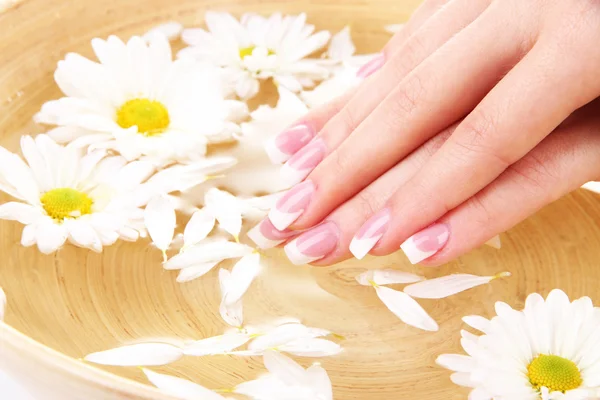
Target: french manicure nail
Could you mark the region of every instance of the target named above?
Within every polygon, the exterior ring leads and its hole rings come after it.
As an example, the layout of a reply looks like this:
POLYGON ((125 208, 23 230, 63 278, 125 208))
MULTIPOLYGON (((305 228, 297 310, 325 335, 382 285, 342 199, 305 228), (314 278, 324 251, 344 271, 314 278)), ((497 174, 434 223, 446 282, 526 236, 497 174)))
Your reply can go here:
POLYGON ((274 227, 279 231, 283 231, 299 218, 308 206, 315 189, 314 184, 310 181, 305 181, 293 187, 278 200, 274 208, 271 209, 268 215, 269 219, 274 227))
POLYGON ((450 231, 448 225, 440 223, 436 223, 417 233, 405 241, 401 246, 402 249, 412 264, 416 264, 430 257, 438 252, 448 242, 450 231))
POLYGON ((371 75, 381 68, 385 63, 385 54, 381 53, 360 68, 357 72, 357 77, 364 79, 371 75))
POLYGON ((266 218, 248 232, 248 236, 259 248, 264 249, 272 248, 280 244, 297 233, 289 230, 281 231, 276 229, 268 218, 266 218))
POLYGON ((267 154, 273 163, 282 163, 286 161, 311 141, 315 135, 315 131, 307 124, 298 124, 287 129, 266 142, 265 147, 267 154))
POLYGON ((339 229, 335 223, 330 221, 322 224, 310 230, 305 232, 288 244, 284 248, 287 255, 291 262, 296 265, 301 265, 310 263, 322 259, 336 248, 338 243, 340 234, 339 229))
POLYGON ((349 247, 351 253, 358 259, 364 258, 369 252, 380 240, 388 229, 391 218, 391 214, 389 209, 384 209, 374 215, 364 223, 358 232, 353 238, 349 247))
POLYGON ((326 152, 326 147, 324 141, 321 139, 316 139, 307 145, 289 159, 282 167, 280 171, 280 175, 285 183, 292 186, 304 180, 315 167, 325 158, 326 152))

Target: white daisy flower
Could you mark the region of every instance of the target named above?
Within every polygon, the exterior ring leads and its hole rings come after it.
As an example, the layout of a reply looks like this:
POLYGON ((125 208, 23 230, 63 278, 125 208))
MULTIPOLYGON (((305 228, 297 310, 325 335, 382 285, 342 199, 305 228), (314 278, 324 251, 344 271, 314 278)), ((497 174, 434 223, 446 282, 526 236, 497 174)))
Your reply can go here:
POLYGON ((123 157, 106 157, 104 150, 97 150, 87 153, 72 146, 61 147, 46 135, 39 135, 34 139, 28 136, 21 137, 21 147, 26 163, 18 156, 0 147, 0 189, 19 200, 0 205, 0 219, 17 220, 25 225, 21 241, 23 246, 37 245, 40 251, 47 254, 55 251, 68 241, 78 246, 100 252, 104 246, 113 244, 118 238, 135 241, 143 230, 143 215, 135 196, 141 182, 155 171, 150 163, 139 161, 127 164, 123 157))
POLYGON ((570 400, 595 398, 600 388, 600 308, 594 307, 590 298, 586 297, 570 302, 566 294, 560 290, 553 290, 545 300, 538 294, 528 296, 523 311, 516 311, 503 302, 496 303, 496 316, 490 320, 477 316, 464 317, 464 321, 473 328, 484 333, 479 337, 463 330, 461 344, 468 355, 447 354, 439 357, 436 363, 453 371, 452 380, 459 385, 473 388, 469 398, 475 400, 570 400))
POLYGON ((355 54, 356 49, 351 37, 350 27, 346 27, 333 37, 321 63, 331 71, 331 77, 324 81, 311 91, 304 91, 299 95, 302 99, 311 109, 327 103, 359 85, 364 80, 357 76, 357 73, 362 66, 372 60, 377 54, 359 55, 355 54))
POLYGON ((176 162, 189 163, 204 158, 207 143, 231 140, 231 135, 240 129, 233 121, 246 114, 248 108, 240 102, 224 99, 221 72, 209 66, 201 67, 191 60, 180 60, 172 61, 169 43, 164 35, 154 34, 147 45, 140 37, 133 37, 126 44, 113 35, 106 40, 94 39, 92 45, 100 63, 95 62, 74 53, 68 54, 64 60, 59 62, 54 78, 66 97, 48 102, 35 117, 36 122, 60 126, 48 133, 52 138, 61 143, 72 142, 77 145, 116 150, 128 160, 147 158, 159 166, 176 162))
POLYGON ((330 38, 329 32, 323 31, 313 34, 315 27, 306 23, 306 13, 295 16, 286 16, 276 13, 267 18, 254 14, 245 14, 239 21, 229 14, 220 12, 207 12, 205 18, 208 31, 200 28, 183 30, 182 39, 190 46, 179 53, 182 58, 191 58, 223 68, 235 86, 235 91, 240 98, 245 99, 252 97, 258 93, 261 79, 272 78, 278 84, 296 92, 300 91, 303 87, 312 86, 315 80, 321 80, 327 77, 328 71, 312 59, 305 58, 322 48, 330 38))

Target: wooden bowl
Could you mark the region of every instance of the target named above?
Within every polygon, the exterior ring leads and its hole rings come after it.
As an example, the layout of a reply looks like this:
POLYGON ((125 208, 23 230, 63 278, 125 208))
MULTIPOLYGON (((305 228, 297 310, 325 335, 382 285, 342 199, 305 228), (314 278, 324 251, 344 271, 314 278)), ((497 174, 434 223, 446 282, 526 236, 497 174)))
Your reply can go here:
MULTIPOLYGON (((521 307, 527 294, 536 291, 546 295, 553 287, 565 290, 572 298, 588 295, 600 302, 600 198, 590 193, 579 191, 551 205, 502 236, 503 249, 481 248, 438 270, 411 267, 402 255, 346 262, 329 268, 291 267, 278 249, 267 252, 267 273, 260 277, 245 303, 248 319, 270 316, 294 315, 309 325, 328 328, 345 337, 343 354, 321 360, 332 378, 336 400, 419 399, 423 400, 462 399, 467 392, 451 384, 447 372, 433 364, 438 354, 458 351, 462 316, 472 314, 491 315, 496 299, 521 307), (373 291, 355 284, 353 277, 364 269, 391 265, 432 276, 458 271, 486 275, 509 269, 514 277, 443 300, 421 302, 442 327, 438 333, 427 333, 405 326, 380 304, 373 291)), ((98 254, 69 245, 50 257, 20 246, 21 225, 0 220, 0 284, 8 294, 7 325, 0 323, 0 368, 9 371, 41 399, 169 399, 148 385, 141 371, 135 368, 98 368, 77 360, 87 354, 143 338, 168 337, 199 339, 221 333, 224 328, 219 320, 216 272, 188 284, 177 284, 173 273, 161 269, 160 254, 145 241, 117 244, 98 254)), ((158 0, 8 0, 0 14, 0 144, 16 152, 19 135, 43 132, 30 121, 42 103, 61 94, 51 78, 57 61, 71 50, 91 57, 90 39, 115 33, 124 38, 141 33, 161 22, 177 20, 188 26, 200 25, 205 8, 234 12, 308 12, 310 21, 319 27, 336 31, 349 24, 361 52, 377 51, 389 37, 382 26, 407 20, 419 0, 242 1, 158 0)), ((212 388, 225 388, 255 377, 264 370, 260 359, 223 357, 187 358, 156 371, 178 375, 212 388)))

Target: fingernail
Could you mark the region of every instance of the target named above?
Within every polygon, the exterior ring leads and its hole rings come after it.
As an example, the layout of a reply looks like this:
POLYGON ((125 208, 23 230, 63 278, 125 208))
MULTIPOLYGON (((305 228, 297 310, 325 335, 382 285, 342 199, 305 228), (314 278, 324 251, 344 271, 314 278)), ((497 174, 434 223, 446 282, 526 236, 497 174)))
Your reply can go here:
POLYGON ((282 196, 277 202, 274 208, 271 209, 268 215, 269 219, 274 227, 280 231, 284 230, 300 217, 309 204, 315 189, 314 184, 310 181, 307 181, 295 186, 282 196))
POLYGON ((311 141, 315 135, 315 131, 309 126, 305 124, 298 124, 287 129, 277 135, 266 143, 265 149, 269 157, 273 163, 282 163, 286 161, 311 141))
POLYGON ((292 263, 296 265, 301 265, 313 262, 323 258, 334 250, 337 246, 340 234, 336 224, 330 221, 320 225, 310 230, 305 232, 285 246, 285 252, 292 263))
POLYGON ((325 158, 326 148, 324 141, 321 138, 313 141, 299 151, 283 165, 280 171, 281 176, 284 182, 291 186, 295 185, 305 179, 314 168, 325 158))
POLYGON ((378 70, 384 65, 385 61, 385 54, 381 53, 360 68, 357 72, 357 77, 364 79, 371 75, 378 70))
POLYGON ((439 251, 445 245, 448 240, 450 231, 448 225, 440 223, 436 223, 417 233, 405 241, 401 246, 402 249, 412 264, 416 264, 430 257, 439 251))
POLYGON ((358 259, 364 258, 383 236, 387 230, 391 219, 391 214, 389 209, 384 209, 374 215, 364 223, 358 232, 353 238, 349 247, 351 253, 358 259))
POLYGON ((259 248, 264 249, 272 248, 282 243, 290 237, 294 236, 297 232, 287 230, 285 231, 281 231, 276 229, 268 218, 266 218, 248 232, 248 236, 259 248))

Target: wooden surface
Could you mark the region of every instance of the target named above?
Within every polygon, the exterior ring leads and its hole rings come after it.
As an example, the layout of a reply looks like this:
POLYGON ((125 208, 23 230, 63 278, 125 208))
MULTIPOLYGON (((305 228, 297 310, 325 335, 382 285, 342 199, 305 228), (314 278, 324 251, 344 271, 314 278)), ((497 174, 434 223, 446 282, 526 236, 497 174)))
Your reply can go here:
MULTIPOLYGON (((553 288, 561 288, 573 297, 588 295, 600 304, 600 196, 581 191, 556 202, 502 236, 502 251, 484 247, 439 270, 412 268, 402 255, 342 264, 329 268, 290 267, 277 249, 267 253, 267 272, 259 279, 245 301, 247 321, 257 320, 261 316, 295 315, 310 325, 327 328, 346 337, 343 355, 321 361, 332 377, 336 400, 370 400, 397 399, 444 400, 465 399, 465 392, 450 384, 448 373, 433 364, 438 354, 458 351, 462 315, 476 314, 491 315, 496 299, 521 307, 527 294, 537 290, 545 295, 553 288), (421 302, 442 327, 438 333, 426 333, 405 326, 382 306, 371 289, 355 285, 353 277, 364 269, 390 265, 431 276, 453 272, 491 274, 508 269, 515 275, 509 280, 496 282, 446 300, 421 302)), ((216 271, 189 284, 176 284, 175 274, 160 268, 160 254, 143 241, 134 244, 120 243, 99 254, 68 246, 51 257, 19 246, 21 225, 0 220, 0 284, 9 296, 6 322, 17 330, 0 324, 0 369, 9 367, 44 399, 167 399, 154 390, 133 381, 146 382, 136 368, 105 368, 120 378, 75 361, 86 354, 144 338, 167 337, 198 339, 219 334, 224 328, 219 319, 216 271)), ((19 135, 43 131, 29 121, 44 101, 60 96, 51 76, 57 62, 69 50, 91 55, 89 39, 117 33, 122 37, 139 34, 158 23, 175 19, 189 26, 200 23, 203 9, 209 8, 236 12, 308 11, 311 23, 335 31, 350 23, 360 51, 375 51, 390 37, 382 30, 385 24, 405 21, 418 0, 234 1, 102 0, 24 0, 0 13, 0 144, 16 151, 19 135)), ((157 371, 176 374, 212 388, 226 388, 263 372, 260 359, 221 357, 187 358, 157 371)))

